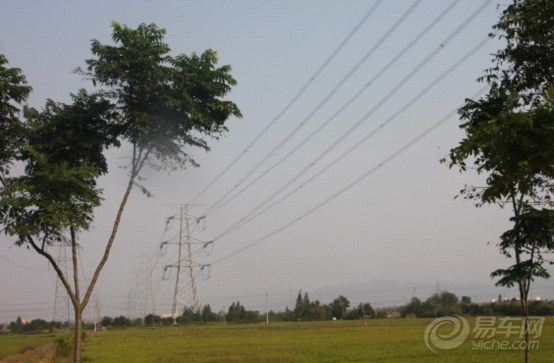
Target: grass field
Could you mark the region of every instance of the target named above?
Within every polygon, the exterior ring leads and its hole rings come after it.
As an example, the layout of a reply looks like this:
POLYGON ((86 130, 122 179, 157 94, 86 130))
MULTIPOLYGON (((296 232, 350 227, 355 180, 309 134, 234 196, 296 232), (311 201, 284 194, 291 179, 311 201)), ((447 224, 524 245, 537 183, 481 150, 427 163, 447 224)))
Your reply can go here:
MULTIPOLYGON (((432 319, 391 319, 387 320, 369 320, 366 328, 361 321, 346 321, 303 323, 284 323, 248 325, 217 325, 153 328, 134 328, 123 330, 109 330, 90 336, 86 343, 83 356, 85 362, 294 362, 503 362, 522 362, 523 352, 519 350, 472 350, 472 337, 457 349, 438 351, 438 355, 428 349, 423 340, 424 330, 432 319)), ((532 362, 554 362, 554 317, 546 320, 538 351, 532 351, 532 362)), ((0 336, 0 352, 6 351, 4 345, 14 343, 4 336, 0 336)))
POLYGON ((0 359, 10 356, 53 342, 58 338, 67 336, 67 333, 48 333, 44 334, 0 334, 0 359))

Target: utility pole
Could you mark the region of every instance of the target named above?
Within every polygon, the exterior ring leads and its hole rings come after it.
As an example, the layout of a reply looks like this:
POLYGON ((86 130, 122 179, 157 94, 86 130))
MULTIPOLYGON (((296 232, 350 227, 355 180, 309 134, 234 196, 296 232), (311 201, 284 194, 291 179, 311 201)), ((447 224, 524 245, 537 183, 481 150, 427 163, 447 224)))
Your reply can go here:
POLYGON ((94 332, 96 332, 98 331, 98 327, 97 326, 99 318, 100 312, 100 302, 98 296, 99 295, 96 295, 95 302, 95 308, 94 327, 94 332))
MULTIPOLYGON (((177 241, 168 241, 162 242, 161 248, 166 244, 178 244, 178 258, 176 262, 164 267, 164 272, 171 268, 176 268, 176 274, 172 310, 172 316, 175 325, 177 317, 183 311, 185 304, 185 294, 189 283, 192 297, 190 306, 194 312, 199 312, 199 306, 195 275, 195 268, 201 268, 205 266, 197 263, 193 260, 192 244, 201 244, 206 245, 206 243, 193 238, 191 235, 191 220, 197 220, 197 218, 189 214, 189 204, 179 204, 179 212, 177 216, 179 221, 179 232, 177 241)), ((176 216, 171 216, 168 221, 172 220, 176 216)))
POLYGON ((440 295, 440 285, 438 279, 436 282, 436 291, 435 308, 435 318, 439 317, 438 316, 438 307, 440 295))
POLYGON ((362 309, 362 314, 364 322, 364 325, 367 329, 367 318, 365 312, 364 304, 362 301, 361 305, 362 309))
POLYGON ((265 294, 266 300, 265 300, 266 316, 266 325, 270 324, 269 323, 268 310, 268 293, 265 294))

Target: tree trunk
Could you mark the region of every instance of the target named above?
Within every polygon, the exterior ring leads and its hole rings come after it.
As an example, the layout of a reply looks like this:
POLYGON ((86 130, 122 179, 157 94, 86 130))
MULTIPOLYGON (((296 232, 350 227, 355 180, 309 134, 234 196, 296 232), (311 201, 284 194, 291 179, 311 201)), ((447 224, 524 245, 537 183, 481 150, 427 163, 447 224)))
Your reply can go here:
POLYGON ((81 306, 74 306, 75 314, 75 321, 74 344, 74 348, 73 363, 81 363, 82 334, 82 310, 81 306))
POLYGON ((529 343, 530 338, 529 333, 529 326, 528 317, 529 319, 528 298, 527 290, 525 287, 525 283, 519 281, 518 285, 520 294, 520 301, 522 310, 524 329, 524 335, 526 346, 525 344, 524 361, 526 363, 530 363, 530 352, 529 347, 530 341, 529 343))

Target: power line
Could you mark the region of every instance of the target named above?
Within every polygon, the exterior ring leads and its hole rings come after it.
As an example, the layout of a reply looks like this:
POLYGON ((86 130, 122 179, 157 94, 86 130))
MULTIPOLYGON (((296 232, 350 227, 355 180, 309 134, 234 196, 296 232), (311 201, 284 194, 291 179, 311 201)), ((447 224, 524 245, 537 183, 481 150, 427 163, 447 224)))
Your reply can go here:
MULTIPOLYGON (((213 207, 205 212, 204 217, 215 212, 239 196, 280 165, 320 132, 334 120, 355 101, 381 76, 400 59, 440 21, 460 0, 455 0, 442 12, 421 32, 413 39, 389 62, 378 72, 351 98, 330 117, 311 133, 300 142, 290 151, 284 156, 236 193, 218 205, 215 205, 223 199, 222 197, 213 207)), ((314 111, 309 116, 313 115, 314 111)))
MULTIPOLYGON (((447 121, 456 114, 457 110, 455 109, 447 114, 410 141, 369 170, 350 183, 328 197, 310 209, 291 221, 247 245, 223 257, 216 260, 210 264, 211 266, 224 261, 254 246, 279 233, 289 228, 306 217, 312 214, 330 202, 346 192, 387 164, 401 155, 425 137, 447 121)), ((486 90, 485 86, 472 98, 476 98, 486 90)))
POLYGON ((12 265, 29 271, 39 272, 43 272, 46 270, 44 269, 40 269, 27 266, 20 263, 8 257, 1 255, 0 256, 0 260, 2 260, 12 265))
POLYGON ((335 57, 339 54, 342 49, 362 26, 371 16, 381 3, 384 0, 377 0, 369 10, 350 32, 346 37, 317 70, 305 83, 291 100, 248 145, 234 160, 191 200, 192 203, 201 196, 215 183, 233 167, 252 147, 297 101, 311 84, 335 57))
POLYGON ((247 215, 224 232, 217 237, 219 238, 228 234, 250 222, 282 202, 287 199, 323 174, 371 138, 399 116, 426 94, 438 83, 456 68, 486 44, 489 39, 485 37, 479 44, 469 51, 466 55, 437 78, 421 91, 413 98, 385 121, 379 125, 352 146, 337 157, 332 161, 294 189, 262 210, 255 214, 252 214, 258 210, 290 185, 290 183, 287 184, 261 203, 247 215))
MULTIPOLYGON (((441 51, 442 51, 449 42, 474 19, 476 14, 483 10, 491 1, 487 0, 477 9, 459 26, 444 39, 438 46, 398 83, 375 105, 353 125, 341 135, 328 147, 303 169, 292 178, 283 186, 272 194, 237 222, 212 240, 214 241, 235 230, 241 225, 244 225, 247 218, 285 190, 321 160, 359 127, 396 93, 416 74, 441 51)), ((485 44, 487 40, 483 40, 477 46, 472 49, 457 62, 432 82, 406 105, 402 108, 393 116, 374 130, 362 141, 357 144, 346 153, 349 153, 375 134, 387 124, 391 122, 395 117, 418 100, 436 84, 473 54, 485 44)), ((336 159, 332 164, 339 162, 336 159)), ((344 154, 340 158, 347 156, 344 154)), ((325 169, 329 169, 329 165, 325 169)), ((290 192, 286 197, 290 196, 290 192)), ((274 207, 275 203, 270 207, 274 207)), ((304 185, 301 185, 298 189, 304 185)), ((267 207, 264 212, 268 209, 267 207)))
POLYGON ((420 4, 422 0, 415 0, 412 4, 390 28, 385 33, 379 40, 347 73, 323 100, 293 129, 271 150, 252 168, 227 192, 206 211, 205 214, 209 214, 220 208, 219 204, 230 194, 235 190, 257 170, 272 156, 288 142, 292 137, 296 133, 309 122, 312 118, 333 96, 352 76, 374 53, 415 9, 420 4))

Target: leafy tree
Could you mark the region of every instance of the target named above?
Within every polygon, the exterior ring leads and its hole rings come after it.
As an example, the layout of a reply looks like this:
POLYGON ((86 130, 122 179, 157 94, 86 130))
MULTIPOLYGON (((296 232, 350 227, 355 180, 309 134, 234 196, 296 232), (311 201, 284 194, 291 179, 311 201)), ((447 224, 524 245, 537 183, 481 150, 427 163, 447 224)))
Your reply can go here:
POLYGON ((15 159, 17 154, 17 150, 21 146, 24 133, 24 129, 21 124, 20 120, 22 107, 25 105, 27 98, 31 91, 31 87, 27 85, 26 79, 22 73, 21 69, 8 67, 8 59, 2 54, 0 54, 0 145, 3 145, 0 149, 0 179, 3 186, 7 182, 6 178, 9 173, 10 167, 15 159))
POLYGON ((104 316, 101 321, 101 325, 104 327, 108 327, 112 326, 113 322, 113 318, 108 316, 104 316))
POLYGON ((342 295, 340 295, 340 296, 334 299, 329 305, 330 310, 332 316, 338 319, 342 319, 346 311, 350 305, 350 303, 348 299, 342 295))
POLYGON ((201 312, 196 310, 191 307, 185 307, 183 313, 180 317, 177 317, 177 323, 199 323, 203 321, 202 317, 201 312))
POLYGON ((131 320, 127 318, 124 316, 119 316, 115 318, 114 317, 112 324, 113 327, 130 327, 132 324, 131 320))
POLYGON ((157 325, 161 323, 161 318, 159 315, 149 314, 144 318, 144 324, 147 326, 152 326, 157 325))
POLYGON ((225 319, 229 322, 241 323, 239 322, 248 323, 252 323, 260 321, 259 313, 255 311, 247 310, 245 308, 238 300, 236 303, 234 301, 229 308, 225 319))
POLYGON ((359 319, 374 318, 375 316, 375 312, 374 310, 369 303, 359 303, 359 305, 351 310, 347 311, 343 318, 346 320, 354 320, 359 319))
MULTIPOLYGON (((501 253, 514 260, 514 264, 505 269, 498 269, 492 273, 492 278, 498 278, 497 285, 512 287, 517 284, 526 329, 528 314, 528 295, 531 282, 537 277, 548 278, 544 255, 554 249, 554 214, 551 209, 554 184, 554 64, 554 2, 547 0, 515 0, 503 11, 499 21, 494 27, 495 32, 492 37, 497 36, 506 41, 506 47, 494 54, 493 65, 480 80, 490 84, 489 93, 478 100, 468 100, 459 111, 465 136, 458 146, 450 151, 450 166, 457 166, 464 172, 468 164, 473 163, 478 173, 487 175, 485 187, 467 186, 461 193, 464 197, 478 201, 476 205, 491 204, 511 207, 512 213, 511 220, 513 227, 501 236, 499 246, 501 253)), ((529 361, 529 349, 525 350, 525 362, 529 361)), ((528 328, 524 339, 529 342, 528 328)))
POLYGON ((202 320, 205 322, 214 322, 219 320, 218 316, 216 313, 212 312, 211 308, 209 304, 205 305, 204 304, 202 311, 202 320))
POLYGON ((423 315, 422 302, 420 299, 414 296, 408 304, 401 309, 401 317, 404 318, 411 316, 420 317, 423 315))
POLYGON ((301 320, 304 315, 306 308, 304 305, 304 300, 302 296, 302 290, 299 290, 296 300, 295 306, 293 311, 296 318, 296 320, 301 320))
POLYGON ((100 88, 95 95, 82 91, 72 95, 72 104, 63 104, 48 100, 42 110, 26 109, 23 121, 20 110, 30 91, 20 70, 6 67, 6 57, 0 56, 0 138, 3 146, 0 155, 0 222, 3 232, 14 237, 17 245, 29 247, 49 261, 67 291, 75 312, 75 338, 74 361, 80 362, 82 315, 113 246, 131 190, 136 187, 149 194, 138 182, 145 167, 152 167, 156 170, 172 170, 196 164, 189 154, 191 146, 209 150, 206 137, 216 138, 226 131, 225 124, 229 117, 241 117, 237 105, 223 99, 237 82, 231 76, 229 66, 216 67, 217 55, 212 49, 200 54, 169 56, 170 48, 164 41, 165 31, 154 24, 142 24, 132 29, 114 22, 112 36, 115 45, 105 45, 93 39, 91 47, 94 58, 86 60, 87 68, 77 70, 100 88), (124 143, 130 146, 131 154, 128 166, 128 180, 104 252, 87 287, 81 291, 77 258, 78 236, 89 229, 94 219, 94 210, 102 203, 101 192, 97 185, 98 178, 109 171, 104 154, 109 147, 118 147, 124 143), (66 244, 71 250, 73 282, 57 264, 49 248, 54 244, 66 244), (10 166, 19 160, 25 168, 21 175, 9 176, 10 166))

